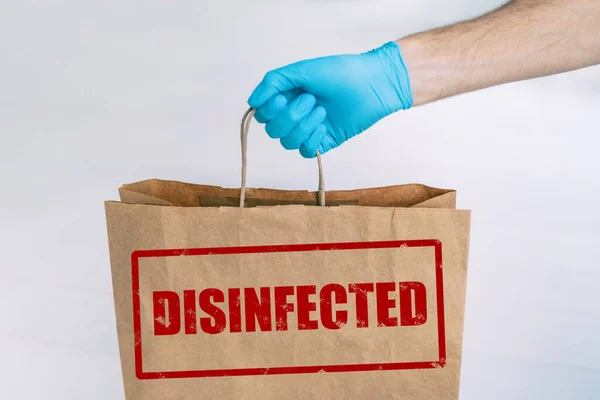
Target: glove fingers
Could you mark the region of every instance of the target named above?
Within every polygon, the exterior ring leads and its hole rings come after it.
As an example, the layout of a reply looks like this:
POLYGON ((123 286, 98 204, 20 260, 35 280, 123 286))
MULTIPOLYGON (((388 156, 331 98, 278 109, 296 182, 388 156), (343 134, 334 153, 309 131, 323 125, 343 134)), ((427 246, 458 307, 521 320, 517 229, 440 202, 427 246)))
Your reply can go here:
POLYGON ((320 124, 311 135, 310 138, 303 143, 300 148, 300 153, 303 157, 308 158, 312 158, 316 157, 316 153, 327 134, 327 129, 324 124, 320 124))
POLYGON ((301 92, 297 90, 290 91, 278 94, 273 97, 266 103, 262 106, 257 109, 255 115, 257 122, 262 123, 266 123, 278 116, 280 112, 284 110, 287 105, 292 103, 294 99, 296 99, 301 92))
POLYGON ((341 144, 339 144, 333 139, 331 135, 326 135, 320 144, 318 149, 321 154, 324 154, 330 150, 335 148, 339 146, 341 144))
POLYGON ((299 122, 309 115, 316 103, 316 98, 312 95, 307 93, 303 93, 296 98, 281 112, 273 119, 266 123, 266 130, 271 138, 281 138, 291 133, 291 132, 299 122))
POLYGON ((274 70, 267 73, 259 84, 254 90, 248 100, 250 107, 258 109, 273 97, 278 94, 300 88, 303 82, 302 74, 299 73, 300 67, 300 63, 290 65, 274 70))
POLYGON ((273 97, 266 103, 256 110, 255 117, 256 121, 260 123, 265 123, 269 121, 278 115, 285 107, 288 103, 286 97, 280 94, 273 97))
POLYGON ((315 106, 308 116, 298 123, 291 133, 285 136, 280 140, 283 147, 288 150, 292 150, 299 149, 303 143, 308 139, 318 126, 322 123, 326 116, 326 110, 320 106, 315 106))

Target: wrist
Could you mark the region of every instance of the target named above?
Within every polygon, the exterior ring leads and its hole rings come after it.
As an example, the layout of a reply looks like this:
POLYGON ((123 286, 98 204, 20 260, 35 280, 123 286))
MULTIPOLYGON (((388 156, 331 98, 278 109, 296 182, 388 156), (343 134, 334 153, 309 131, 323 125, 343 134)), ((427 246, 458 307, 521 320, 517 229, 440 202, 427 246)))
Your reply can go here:
POLYGON ((432 102, 444 97, 443 88, 443 80, 442 71, 436 67, 436 59, 444 56, 435 52, 432 46, 428 45, 417 35, 400 39, 395 42, 402 50, 404 63, 409 74, 414 106, 417 106, 432 102))

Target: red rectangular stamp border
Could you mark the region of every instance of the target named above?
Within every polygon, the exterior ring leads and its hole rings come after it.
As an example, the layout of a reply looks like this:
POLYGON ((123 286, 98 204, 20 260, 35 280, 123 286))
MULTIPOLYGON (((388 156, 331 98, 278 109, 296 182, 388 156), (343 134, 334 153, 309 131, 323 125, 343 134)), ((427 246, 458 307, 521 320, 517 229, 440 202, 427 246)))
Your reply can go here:
POLYGON ((136 250, 131 253, 134 336, 135 372, 137 378, 141 380, 156 379, 194 378, 236 376, 294 374, 333 372, 351 372, 393 370, 409 370, 443 368, 446 364, 446 341, 444 307, 442 252, 442 243, 436 239, 425 239, 423 240, 405 240, 325 243, 302 244, 197 248, 146 250, 136 250), (183 256, 270 253, 277 252, 299 252, 397 248, 398 247, 433 247, 435 252, 437 314, 439 359, 431 361, 358 364, 293 366, 279 367, 176 371, 144 372, 142 362, 142 348, 139 279, 139 258, 183 256))

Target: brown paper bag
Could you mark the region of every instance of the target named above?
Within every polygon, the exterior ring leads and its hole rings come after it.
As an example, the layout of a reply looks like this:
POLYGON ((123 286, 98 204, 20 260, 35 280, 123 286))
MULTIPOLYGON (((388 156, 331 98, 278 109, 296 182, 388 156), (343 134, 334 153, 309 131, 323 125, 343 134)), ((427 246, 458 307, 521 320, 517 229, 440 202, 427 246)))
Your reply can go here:
POLYGON ((170 181, 148 180, 120 187, 121 202, 105 202, 120 352, 126 399, 425 399, 458 399, 470 223, 470 211, 455 209, 456 192, 416 184, 349 191, 324 191, 327 207, 318 206, 318 192, 253 189, 230 189, 170 181), (236 207, 242 198, 244 208, 236 207))

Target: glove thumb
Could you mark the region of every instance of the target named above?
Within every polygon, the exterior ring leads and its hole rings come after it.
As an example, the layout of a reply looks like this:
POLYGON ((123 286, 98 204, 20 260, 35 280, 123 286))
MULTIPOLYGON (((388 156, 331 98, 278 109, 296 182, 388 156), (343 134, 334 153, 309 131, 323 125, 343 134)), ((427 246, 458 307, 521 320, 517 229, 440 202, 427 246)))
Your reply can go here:
POLYGON ((303 75, 300 70, 299 66, 296 63, 288 66, 284 67, 268 72, 258 86, 254 90, 248 100, 250 107, 257 109, 263 105, 273 97, 278 94, 282 94, 302 87, 304 83, 303 75))

